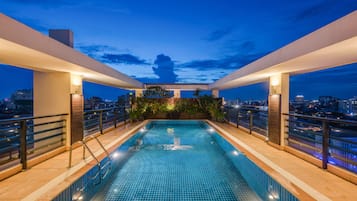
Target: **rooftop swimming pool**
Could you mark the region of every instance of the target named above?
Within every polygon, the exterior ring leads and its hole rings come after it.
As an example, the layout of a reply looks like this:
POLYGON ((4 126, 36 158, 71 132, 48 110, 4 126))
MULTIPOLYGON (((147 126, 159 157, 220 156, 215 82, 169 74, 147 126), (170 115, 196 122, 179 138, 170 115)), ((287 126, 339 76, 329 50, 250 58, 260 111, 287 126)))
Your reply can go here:
POLYGON ((110 158, 105 158, 101 163, 101 167, 97 166, 94 167, 53 200, 106 200, 110 201, 119 200, 220 200, 275 200, 294 201, 298 199, 285 189, 246 157, 243 153, 236 149, 207 124, 203 121, 171 121, 164 120, 150 122, 112 153, 110 158))

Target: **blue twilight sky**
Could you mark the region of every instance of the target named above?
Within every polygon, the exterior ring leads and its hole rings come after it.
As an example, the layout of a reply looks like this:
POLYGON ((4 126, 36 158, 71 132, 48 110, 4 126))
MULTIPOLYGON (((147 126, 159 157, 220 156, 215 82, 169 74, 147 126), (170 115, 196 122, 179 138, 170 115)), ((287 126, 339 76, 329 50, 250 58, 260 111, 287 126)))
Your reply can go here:
MULTIPOLYGON (((254 0, 96 0, 0 0, 0 12, 21 22, 46 35, 49 29, 71 29, 74 33, 76 49, 118 70, 143 82, 182 83, 210 83, 259 58, 357 9, 357 0, 311 0, 307 1, 295 0, 272 0, 268 1, 254 0)), ((331 95, 343 98, 357 96, 357 64, 351 65, 313 73, 291 77, 291 97, 301 93, 308 99, 316 98, 320 95, 331 95)), ((32 71, 1 65, 0 70, 0 98, 8 97, 15 89, 32 87, 32 71)), ((241 88, 222 91, 221 94, 230 99, 239 98, 244 99, 267 99, 267 83, 262 83, 241 88)), ((85 96, 100 96, 110 99, 115 99, 122 90, 99 86, 89 83, 85 83, 84 88, 85 96)))

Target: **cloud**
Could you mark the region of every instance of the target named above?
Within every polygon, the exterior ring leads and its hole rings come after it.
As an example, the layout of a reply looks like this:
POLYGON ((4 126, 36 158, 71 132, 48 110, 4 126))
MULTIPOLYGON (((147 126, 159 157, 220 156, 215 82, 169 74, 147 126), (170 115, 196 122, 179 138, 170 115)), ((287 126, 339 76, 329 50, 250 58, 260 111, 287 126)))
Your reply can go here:
POLYGON ((149 65, 149 64, 146 60, 142 59, 141 59, 137 56, 127 53, 117 53, 120 52, 129 52, 129 50, 119 50, 116 48, 111 46, 105 45, 99 45, 93 44, 95 45, 80 45, 76 48, 78 49, 83 53, 95 59, 104 63, 116 64, 120 64, 141 65, 149 65))
POLYGON ((177 79, 177 76, 174 71, 174 63, 169 56, 163 55, 165 54, 160 54, 159 56, 158 54, 154 63, 157 66, 152 68, 155 74, 159 77, 158 82, 165 83, 175 83, 177 79))
POLYGON ((74 47, 83 53, 95 59, 100 60, 101 55, 102 55, 106 52, 113 52, 118 50, 114 47, 105 45, 97 45, 95 44, 91 45, 87 45, 79 44, 81 45, 74 47))
POLYGON ((233 30, 234 29, 230 27, 228 28, 218 29, 212 32, 205 38, 203 39, 210 42, 217 41, 221 39, 230 34, 233 30))
POLYGON ((310 6, 293 16, 293 21, 301 21, 313 18, 317 16, 327 16, 331 14, 336 12, 338 13, 347 13, 351 12, 356 9, 357 9, 357 5, 355 0, 346 0, 342 1, 334 0, 323 0, 325 1, 320 1, 320 2, 310 6), (345 10, 345 12, 340 11, 345 10))
POLYGON ((202 60, 196 60, 184 63, 179 65, 179 67, 188 68, 195 68, 200 70, 215 69, 237 69, 244 66, 245 65, 250 63, 266 54, 266 53, 262 54, 237 54, 225 57, 220 59, 202 60))
POLYGON ((147 65, 150 63, 148 63, 144 60, 139 58, 139 57, 129 54, 108 54, 106 53, 101 56, 101 61, 105 63, 114 63, 121 64, 119 63, 128 64, 143 65, 147 65))

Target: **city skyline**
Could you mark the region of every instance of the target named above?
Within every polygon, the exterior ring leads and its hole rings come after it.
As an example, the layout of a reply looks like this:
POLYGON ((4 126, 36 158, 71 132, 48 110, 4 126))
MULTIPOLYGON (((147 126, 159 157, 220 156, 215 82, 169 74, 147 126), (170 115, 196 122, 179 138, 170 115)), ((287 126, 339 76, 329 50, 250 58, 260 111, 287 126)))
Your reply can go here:
MULTIPOLYGON (((306 2, 277 0, 263 3, 256 1, 228 1, 224 3, 217 1, 170 1, 156 1, 156 5, 148 1, 142 1, 138 3, 127 1, 106 1, 105 4, 99 1, 78 1, 74 2, 63 0, 54 2, 33 0, 25 1, 17 0, 13 1, 5 0, 0 7, 0 12, 10 16, 46 35, 48 30, 52 28, 70 28, 74 33, 74 40, 76 49, 118 70, 143 82, 207 83, 212 82, 253 61, 311 32, 356 9, 357 6, 353 0, 340 1, 328 0, 323 1, 317 0, 306 2)), ((350 65, 307 74, 291 76, 291 96, 303 93, 308 100, 320 95, 330 95, 342 98, 347 98, 357 90, 357 64, 350 65)), ((0 73, 2 77, 0 81, 1 90, 0 98, 5 96, 15 89, 28 88, 32 85, 32 75, 31 71, 0 65, 0 73)), ((267 99, 268 89, 266 82, 250 86, 220 91, 221 95, 230 99, 238 98, 247 99, 267 99)), ((104 87, 89 83, 84 83, 84 94, 94 95, 109 99, 119 95, 112 95, 123 91, 108 87, 104 87)))

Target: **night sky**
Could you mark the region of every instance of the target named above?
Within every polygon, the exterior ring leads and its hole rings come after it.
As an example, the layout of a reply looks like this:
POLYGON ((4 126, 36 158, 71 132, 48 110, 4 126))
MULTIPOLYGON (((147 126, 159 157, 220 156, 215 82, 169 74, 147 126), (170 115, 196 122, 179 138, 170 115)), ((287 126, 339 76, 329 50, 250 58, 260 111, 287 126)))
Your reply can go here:
MULTIPOLYGON (((357 9, 357 0, 272 0, 268 1, 254 0, 95 0, 55 0, 1 0, 0 7, 1 12, 21 22, 46 35, 49 29, 70 29, 74 32, 75 48, 87 55, 145 83, 210 83, 263 56, 337 19, 357 9)), ((305 95, 306 99, 313 99, 321 95, 330 95, 342 98, 350 98, 357 95, 357 63, 346 66, 291 77, 291 98, 300 93, 305 95)), ((32 71, 0 65, 0 99, 7 97, 16 89, 32 88, 32 71)), ((229 99, 267 99, 267 83, 260 83, 255 85, 223 91, 219 93, 229 99)), ((99 96, 109 99, 114 99, 124 91, 108 87, 104 87, 89 83, 84 83, 84 92, 86 97, 99 96)))

